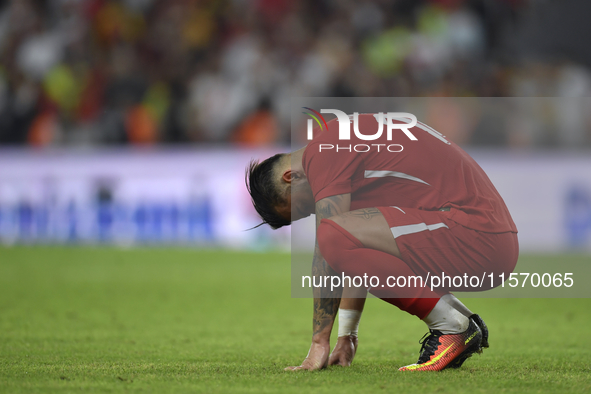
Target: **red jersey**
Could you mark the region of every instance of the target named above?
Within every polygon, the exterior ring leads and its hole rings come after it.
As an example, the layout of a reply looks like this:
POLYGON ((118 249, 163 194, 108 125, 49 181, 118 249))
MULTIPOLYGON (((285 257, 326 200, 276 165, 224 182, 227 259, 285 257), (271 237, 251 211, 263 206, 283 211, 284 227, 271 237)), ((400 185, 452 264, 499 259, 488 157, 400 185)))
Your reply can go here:
MULTIPOLYGON (((362 140, 354 134, 352 120, 350 140, 339 140, 339 122, 335 119, 328 122, 328 129, 323 132, 315 131, 315 136, 304 151, 302 163, 316 201, 334 195, 351 193, 351 210, 371 207, 390 206, 435 210, 450 207, 450 219, 467 228, 491 233, 518 232, 503 200, 482 168, 461 148, 431 128, 419 122, 416 126, 407 130, 418 140, 412 141, 400 130, 392 130, 392 140, 387 140, 387 126, 383 126, 383 134, 377 139, 372 141, 362 140)), ((367 135, 375 134, 378 127, 377 118, 372 114, 360 114, 358 118, 360 132, 367 135)))

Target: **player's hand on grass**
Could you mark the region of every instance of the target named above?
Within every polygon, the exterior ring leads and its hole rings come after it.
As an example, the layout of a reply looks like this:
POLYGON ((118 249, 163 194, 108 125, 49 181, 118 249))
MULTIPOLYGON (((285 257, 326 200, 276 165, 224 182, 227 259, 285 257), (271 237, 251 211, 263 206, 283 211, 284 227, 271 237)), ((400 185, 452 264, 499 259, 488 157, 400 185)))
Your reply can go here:
POLYGON ((328 364, 328 360, 330 352, 330 346, 329 342, 312 342, 309 352, 306 358, 300 366, 292 366, 285 368, 285 371, 313 370, 319 370, 325 368, 328 364))
POLYGON ((356 353, 357 348, 358 344, 358 337, 353 335, 339 337, 335 346, 332 353, 329 358, 328 365, 333 365, 350 366, 356 353))

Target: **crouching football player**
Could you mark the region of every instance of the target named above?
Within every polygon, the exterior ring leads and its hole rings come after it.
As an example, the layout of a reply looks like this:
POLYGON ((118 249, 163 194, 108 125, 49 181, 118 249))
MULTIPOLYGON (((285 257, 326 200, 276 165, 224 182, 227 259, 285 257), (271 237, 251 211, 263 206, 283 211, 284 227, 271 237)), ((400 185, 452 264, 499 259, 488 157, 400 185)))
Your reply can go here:
MULTIPOLYGON (((476 289, 464 282, 460 287, 446 283, 437 289, 406 283, 390 287, 393 279, 430 276, 469 277, 503 273, 507 276, 515 267, 518 255, 517 229, 501 197, 485 173, 466 152, 427 125, 420 123, 408 130, 417 140, 407 139, 404 134, 389 136, 398 140, 397 148, 386 149, 393 143, 385 133, 370 144, 352 132, 348 141, 339 140, 339 124, 335 119, 304 148, 289 154, 278 154, 260 163, 253 161, 247 170, 247 185, 255 208, 264 222, 276 229, 315 212, 316 218, 316 244, 312 266, 313 276, 376 276, 381 284, 370 289, 350 287, 331 290, 329 286, 314 287, 313 338, 308 355, 300 366, 286 368, 313 370, 323 368, 330 364, 350 365, 357 347, 357 328, 367 291, 424 321, 429 329, 428 336, 423 340, 417 363, 401 367, 401 371, 434 371, 460 367, 468 357, 488 346, 488 329, 483 321, 448 291, 481 291, 492 287, 484 283, 476 289), (331 355, 329 340, 335 317, 339 309, 339 339, 331 355)), ((358 130, 365 134, 373 134, 383 118, 370 114, 358 115, 358 130)))

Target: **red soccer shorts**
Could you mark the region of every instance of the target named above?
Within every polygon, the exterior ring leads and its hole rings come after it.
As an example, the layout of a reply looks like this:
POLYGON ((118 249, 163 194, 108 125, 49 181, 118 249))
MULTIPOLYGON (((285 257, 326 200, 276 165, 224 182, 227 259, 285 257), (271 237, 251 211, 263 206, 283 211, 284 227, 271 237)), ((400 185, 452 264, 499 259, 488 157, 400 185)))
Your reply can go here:
MULTIPOLYGON (((487 233, 466 228, 449 219, 451 211, 426 211, 414 208, 394 207, 377 207, 385 218, 395 239, 403 260, 415 273, 424 277, 428 274, 432 275, 461 276, 476 276, 481 279, 485 275, 493 274, 496 279, 503 272, 506 278, 515 268, 518 256, 518 245, 517 234, 512 232, 498 233, 487 233)), ((438 290, 453 291, 483 291, 491 288, 489 280, 484 280, 482 286, 457 286, 447 287, 445 282, 438 290)), ((495 286, 501 283, 496 281, 495 286)))

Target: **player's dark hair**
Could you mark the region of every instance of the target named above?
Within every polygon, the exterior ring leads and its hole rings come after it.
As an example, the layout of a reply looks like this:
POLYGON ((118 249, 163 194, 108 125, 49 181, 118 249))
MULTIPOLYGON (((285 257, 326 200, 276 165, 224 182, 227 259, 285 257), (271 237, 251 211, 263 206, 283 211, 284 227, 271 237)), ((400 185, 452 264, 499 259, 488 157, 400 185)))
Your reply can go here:
POLYGON ((257 160, 251 160, 246 170, 245 179, 247 189, 251 197, 253 205, 255 209, 262 219, 262 223, 254 227, 255 228, 266 223, 274 229, 292 224, 290 220, 284 218, 277 212, 276 207, 287 202, 286 198, 282 195, 274 175, 275 173, 274 168, 285 154, 277 154, 259 163, 257 160))

